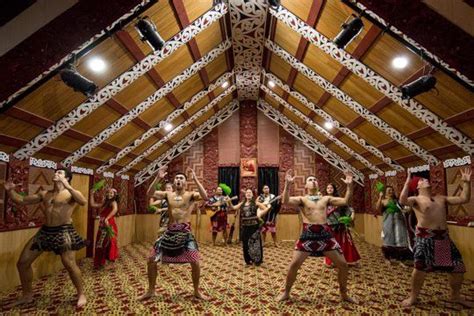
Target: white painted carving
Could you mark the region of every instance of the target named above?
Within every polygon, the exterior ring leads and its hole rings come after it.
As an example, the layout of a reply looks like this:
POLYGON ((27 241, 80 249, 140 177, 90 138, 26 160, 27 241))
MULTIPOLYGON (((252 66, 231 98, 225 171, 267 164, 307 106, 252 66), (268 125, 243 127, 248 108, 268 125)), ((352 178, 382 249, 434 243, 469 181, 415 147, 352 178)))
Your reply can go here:
POLYGON ((129 180, 130 179, 129 175, 125 174, 126 175, 122 175, 120 176, 122 180, 129 180))
POLYGON ((459 166, 470 165, 471 163, 471 158, 470 156, 466 156, 461 158, 448 159, 443 162, 443 164, 444 168, 459 167, 459 166))
POLYGON ((50 143, 111 98, 151 69, 157 64, 177 50, 180 47, 184 45, 202 31, 221 18, 227 11, 227 6, 224 4, 219 4, 189 25, 166 43, 162 50, 154 52, 143 59, 130 69, 118 77, 87 100, 59 120, 28 143, 14 153, 15 158, 20 159, 26 159, 50 143))
POLYGON ((9 155, 7 153, 0 151, 0 161, 7 162, 9 162, 9 155))
POLYGON ((75 166, 71 166, 71 172, 81 174, 92 175, 94 174, 94 170, 89 168, 79 167, 75 166))
POLYGON ((324 158, 329 163, 338 169, 342 171, 350 170, 354 175, 354 181, 355 181, 363 186, 364 175, 343 159, 338 155, 329 149, 305 131, 303 130, 296 124, 283 115, 282 113, 275 109, 263 100, 259 100, 257 107, 266 116, 279 125, 283 127, 283 129, 298 139, 303 142, 303 144, 324 158))
POLYGON ((411 173, 415 173, 419 172, 428 171, 430 170, 430 166, 428 165, 419 165, 421 166, 416 166, 408 168, 407 170, 411 172, 411 173))
POLYGON ((386 177, 392 177, 396 176, 397 172, 396 170, 392 170, 390 171, 386 171, 385 174, 386 177))
MULTIPOLYGON (((414 99, 402 99, 402 91, 397 87, 342 49, 340 49, 327 38, 308 25, 303 21, 287 10, 280 6, 278 9, 270 8, 270 13, 301 35, 311 43, 319 48, 327 54, 389 98, 398 104, 403 108, 449 140, 469 154, 474 154, 474 144, 471 139, 462 134, 460 131, 450 126, 439 117, 414 99)), ((428 162, 436 164, 433 161, 428 162)))
POLYGON ((114 178, 114 173, 110 172, 104 172, 103 175, 103 177, 108 178, 114 178))
POLYGON ((135 186, 138 186, 154 175, 160 168, 168 164, 173 159, 186 151, 195 143, 229 118, 235 112, 239 109, 239 102, 235 100, 232 101, 225 107, 215 114, 191 133, 170 149, 159 157, 152 163, 135 175, 135 186))
POLYGON ((369 177, 369 179, 373 179, 371 180, 376 179, 380 176, 377 174, 370 174, 369 177))
POLYGON ((42 168, 55 169, 57 168, 57 163, 53 161, 47 160, 39 159, 32 157, 30 157, 29 162, 30 166, 34 166, 42 168))

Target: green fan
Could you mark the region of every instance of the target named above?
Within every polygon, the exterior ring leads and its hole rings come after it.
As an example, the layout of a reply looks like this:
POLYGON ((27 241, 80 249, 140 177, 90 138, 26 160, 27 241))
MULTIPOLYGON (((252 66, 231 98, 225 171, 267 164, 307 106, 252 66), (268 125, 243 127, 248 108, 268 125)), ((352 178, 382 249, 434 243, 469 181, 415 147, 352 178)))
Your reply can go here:
POLYGON ((105 232, 107 237, 112 238, 110 237, 114 237, 115 233, 110 225, 106 225, 108 226, 104 226, 103 228, 105 232))
POLYGON ((223 191, 225 195, 229 196, 232 192, 232 190, 228 185, 224 183, 220 183, 219 186, 223 191))
POLYGON ((25 192, 19 192, 18 194, 23 197, 27 196, 27 193, 25 192))
POLYGON ((398 206, 396 204, 393 200, 390 200, 387 204, 386 208, 386 212, 390 214, 393 214, 398 212, 399 210, 398 206))
POLYGON ((151 205, 148 207, 148 211, 151 213, 156 213, 158 209, 156 206, 151 205))
POLYGON ((94 184, 91 191, 96 192, 100 190, 104 187, 106 182, 105 179, 103 179, 95 183, 94 184))
POLYGON ((375 186, 377 191, 379 192, 379 193, 384 191, 385 187, 383 183, 379 181, 380 182, 377 182, 375 186))
POLYGON ((341 216, 340 218, 339 216, 338 222, 345 225, 346 227, 350 225, 351 225, 352 221, 352 218, 349 216, 341 216))

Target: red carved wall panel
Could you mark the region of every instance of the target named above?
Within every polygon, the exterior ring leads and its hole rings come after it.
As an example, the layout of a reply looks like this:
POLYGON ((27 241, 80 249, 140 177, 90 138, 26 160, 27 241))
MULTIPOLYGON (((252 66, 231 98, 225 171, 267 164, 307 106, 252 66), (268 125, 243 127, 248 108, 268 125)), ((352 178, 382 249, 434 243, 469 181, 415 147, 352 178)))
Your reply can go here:
MULTIPOLYGON (((294 169, 294 153, 295 139, 289 134, 280 127, 279 150, 279 154, 280 158, 279 163, 279 181, 280 195, 283 191, 285 180, 285 173, 290 169, 294 169)), ((293 208, 286 205, 282 205, 280 213, 295 213, 298 211, 293 208)), ((293 194, 293 185, 290 189, 290 195, 293 194)))
POLYGON ((218 184, 218 171, 220 151, 219 150, 219 138, 218 131, 215 129, 205 137, 203 141, 203 148, 204 152, 203 159, 203 176, 199 178, 201 181, 209 196, 211 196, 218 184))
MULTIPOLYGON (((257 150, 258 146, 257 129, 257 110, 255 101, 243 101, 240 105, 240 158, 257 158, 258 153, 257 150)), ((246 188, 250 188, 256 191, 257 187, 257 177, 242 177, 240 183, 242 189, 246 188)))

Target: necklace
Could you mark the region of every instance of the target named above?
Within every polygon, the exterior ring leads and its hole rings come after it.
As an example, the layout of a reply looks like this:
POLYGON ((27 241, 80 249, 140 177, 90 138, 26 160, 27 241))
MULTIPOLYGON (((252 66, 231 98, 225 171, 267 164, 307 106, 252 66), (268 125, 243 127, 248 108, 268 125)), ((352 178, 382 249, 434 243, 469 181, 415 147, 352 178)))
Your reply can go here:
POLYGON ((183 199, 182 195, 178 195, 176 192, 175 195, 174 200, 177 201, 182 201, 183 199))
POLYGON ((314 202, 317 201, 321 199, 321 196, 317 195, 309 195, 308 198, 309 200, 314 202))

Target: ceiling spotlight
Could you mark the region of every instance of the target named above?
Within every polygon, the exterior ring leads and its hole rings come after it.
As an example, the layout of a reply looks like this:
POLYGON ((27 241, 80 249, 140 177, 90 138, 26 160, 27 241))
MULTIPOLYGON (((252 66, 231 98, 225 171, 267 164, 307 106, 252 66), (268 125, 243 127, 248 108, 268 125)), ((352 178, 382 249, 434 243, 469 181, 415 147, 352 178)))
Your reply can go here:
POLYGON ((275 82, 271 80, 269 82, 268 80, 268 85, 272 88, 276 87, 275 86, 275 82))
POLYGON ((333 124, 330 122, 325 122, 324 125, 325 128, 329 130, 331 130, 333 128, 333 124))
POLYGON ((225 82, 220 86, 225 89, 226 88, 229 86, 229 82, 227 81, 225 82))
POLYGON ((165 123, 164 128, 166 131, 171 131, 171 130, 173 127, 174 126, 170 123, 165 123))
POLYGON ((426 92, 430 90, 435 87, 437 81, 435 77, 431 75, 427 75, 421 77, 414 81, 401 87, 402 95, 402 99, 409 99, 414 97, 424 92, 426 92))
POLYGON ((144 17, 139 19, 135 26, 137 30, 141 37, 141 40, 146 42, 150 45, 153 50, 160 50, 164 47, 165 42, 158 33, 155 25, 148 17, 144 17))
POLYGON ((74 91, 78 91, 89 97, 94 94, 98 87, 95 84, 95 83, 78 73, 74 66, 70 65, 68 67, 60 71, 60 76, 63 82, 70 87, 74 89, 74 91))
POLYGON ((103 72, 105 70, 106 66, 105 62, 101 58, 97 57, 94 57, 87 61, 87 63, 89 68, 93 71, 99 73, 103 72))
POLYGON ((270 6, 275 7, 279 7, 280 5, 280 0, 270 0, 268 1, 270 5, 270 6))
POLYGON ((341 32, 337 35, 333 41, 335 45, 339 48, 343 49, 361 32, 364 25, 361 18, 354 15, 352 16, 354 17, 350 22, 342 24, 342 28, 341 32))
POLYGON ((397 69, 401 69, 405 68, 408 64, 408 60, 407 58, 403 56, 401 56, 394 58, 392 61, 392 66, 397 69))

